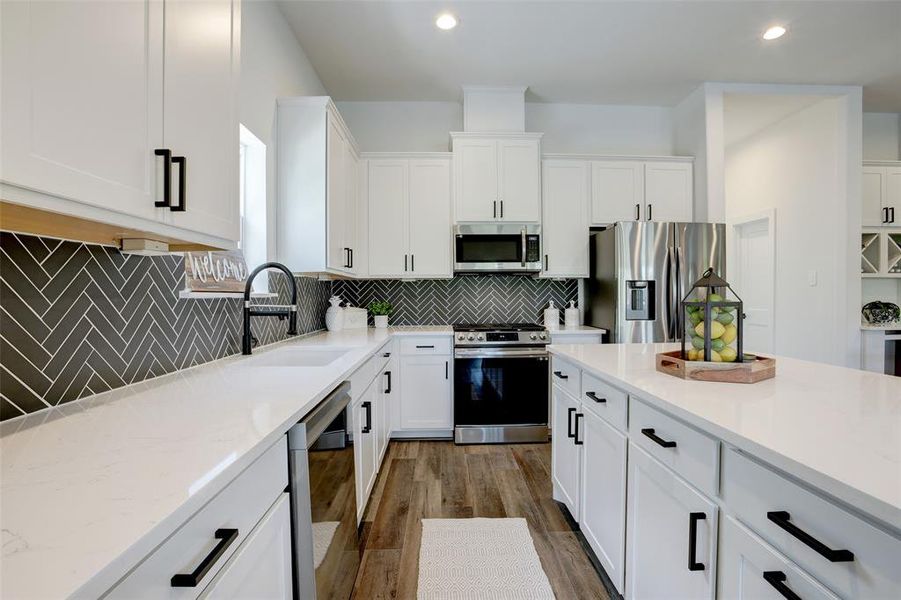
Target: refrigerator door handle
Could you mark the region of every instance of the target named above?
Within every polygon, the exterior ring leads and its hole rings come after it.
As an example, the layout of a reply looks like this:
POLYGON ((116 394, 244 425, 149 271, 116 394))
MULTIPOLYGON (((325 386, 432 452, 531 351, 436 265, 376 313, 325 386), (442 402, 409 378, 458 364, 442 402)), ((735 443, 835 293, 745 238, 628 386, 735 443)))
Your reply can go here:
POLYGON ((674 298, 673 305, 673 310, 675 317, 674 322, 674 341, 679 340, 685 333, 684 315, 681 310, 682 292, 681 288, 682 264, 682 258, 679 246, 674 247, 675 262, 674 260, 675 275, 673 281, 674 298))

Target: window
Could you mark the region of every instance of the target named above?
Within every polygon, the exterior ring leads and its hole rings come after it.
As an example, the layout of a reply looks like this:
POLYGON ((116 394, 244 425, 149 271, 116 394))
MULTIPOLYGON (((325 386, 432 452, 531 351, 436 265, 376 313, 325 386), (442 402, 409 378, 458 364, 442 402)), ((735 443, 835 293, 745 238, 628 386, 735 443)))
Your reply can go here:
MULTIPOLYGON (((249 270, 252 270, 267 260, 267 204, 266 181, 266 145, 242 124, 239 133, 239 192, 240 214, 240 236, 239 247, 242 251, 249 270)), ((258 277, 254 282, 254 292, 268 292, 268 277, 258 277)))

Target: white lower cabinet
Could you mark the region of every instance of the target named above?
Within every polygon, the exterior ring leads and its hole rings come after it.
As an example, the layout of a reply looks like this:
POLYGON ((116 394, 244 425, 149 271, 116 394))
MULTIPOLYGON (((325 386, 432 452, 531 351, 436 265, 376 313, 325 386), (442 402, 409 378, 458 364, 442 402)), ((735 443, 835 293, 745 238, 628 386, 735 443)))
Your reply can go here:
POLYGON ((376 441, 377 435, 373 426, 376 418, 377 388, 375 383, 370 383, 366 390, 352 405, 354 455, 356 474, 357 504, 358 519, 362 517, 378 471, 376 441))
POLYGON ((552 385, 552 478, 554 499, 564 504, 574 519, 579 520, 582 445, 578 443, 576 428, 579 424, 579 402, 558 385, 552 385))
POLYGON ((632 599, 714 598, 715 590, 716 545, 718 509, 716 505, 635 444, 629 443, 627 530, 627 552, 625 598, 632 599))
POLYGON ((422 354, 416 355, 400 356, 400 428, 408 430, 428 430, 432 429, 447 430, 453 427, 453 419, 450 378, 451 357, 447 355, 422 354))
POLYGON ((202 594, 202 598, 216 599, 251 598, 258 600, 287 600, 293 597, 290 504, 288 494, 283 492, 279 498, 202 594))
POLYGON ((579 520, 581 531, 618 591, 622 594, 624 587, 625 537, 627 440, 625 435, 617 430, 603 419, 584 409, 580 425, 580 434, 583 440, 581 463, 581 516, 579 520))
POLYGON ((779 600, 785 598, 811 600, 819 599, 838 600, 835 595, 775 550, 759 537, 729 515, 723 521, 720 543, 718 597, 733 600, 779 600))

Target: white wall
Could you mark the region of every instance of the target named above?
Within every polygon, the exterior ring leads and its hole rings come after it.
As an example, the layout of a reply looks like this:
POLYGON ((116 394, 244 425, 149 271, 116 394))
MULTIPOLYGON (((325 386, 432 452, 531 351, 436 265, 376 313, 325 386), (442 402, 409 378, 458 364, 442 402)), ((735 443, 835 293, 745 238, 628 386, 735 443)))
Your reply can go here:
MULTIPOLYGON (((673 153, 672 134, 672 109, 664 107, 621 106, 574 104, 525 103, 526 131, 543 132, 542 151, 549 153, 585 153, 651 155, 669 155, 673 153)), ((448 151, 449 131, 463 131, 463 112, 461 102, 338 102, 337 106, 363 151, 448 151)))
POLYGON ((863 160, 901 160, 901 114, 895 113, 863 113, 863 160))
POLYGON ((276 249, 276 167, 277 163, 275 122, 276 114, 276 98, 284 96, 323 95, 327 92, 276 4, 269 0, 256 0, 242 3, 241 71, 239 93, 239 120, 267 146, 267 189, 268 253, 270 259, 274 258, 276 249))
POLYGON ((846 278, 844 261, 835 259, 844 252, 844 244, 835 245, 836 232, 848 231, 844 177, 839 171, 844 158, 843 101, 828 98, 796 113, 725 149, 725 205, 728 220, 774 208, 776 213, 776 258, 774 324, 775 353, 809 360, 845 364, 843 324, 846 320, 844 296, 847 286, 859 284, 846 278), (817 285, 809 286, 807 277, 811 271, 816 271, 817 285))

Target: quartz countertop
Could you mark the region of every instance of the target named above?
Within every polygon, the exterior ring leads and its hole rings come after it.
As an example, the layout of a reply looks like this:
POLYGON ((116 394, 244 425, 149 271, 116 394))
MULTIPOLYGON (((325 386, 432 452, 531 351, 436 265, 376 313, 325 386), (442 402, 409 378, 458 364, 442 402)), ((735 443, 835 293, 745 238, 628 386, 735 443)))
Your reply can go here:
POLYGON ((550 353, 572 362, 614 385, 827 493, 854 511, 867 515, 901 533, 901 378, 777 356, 777 377, 754 384, 735 384, 684 380, 656 371, 655 353, 677 349, 676 344, 557 345, 550 346, 550 353))
POLYGON ((252 357, 234 356, 0 423, 1 470, 0 492, 3 551, 0 596, 10 598, 97 597, 106 591, 327 395, 395 335, 452 335, 451 327, 406 327, 319 333, 256 349, 252 357), (254 365, 256 359, 298 346, 347 349, 347 353, 324 367, 289 367, 254 365))
POLYGON ((574 335, 597 334, 606 334, 608 330, 584 325, 580 325, 575 327, 568 327, 562 326, 558 329, 548 330, 553 336, 564 335, 574 335))

